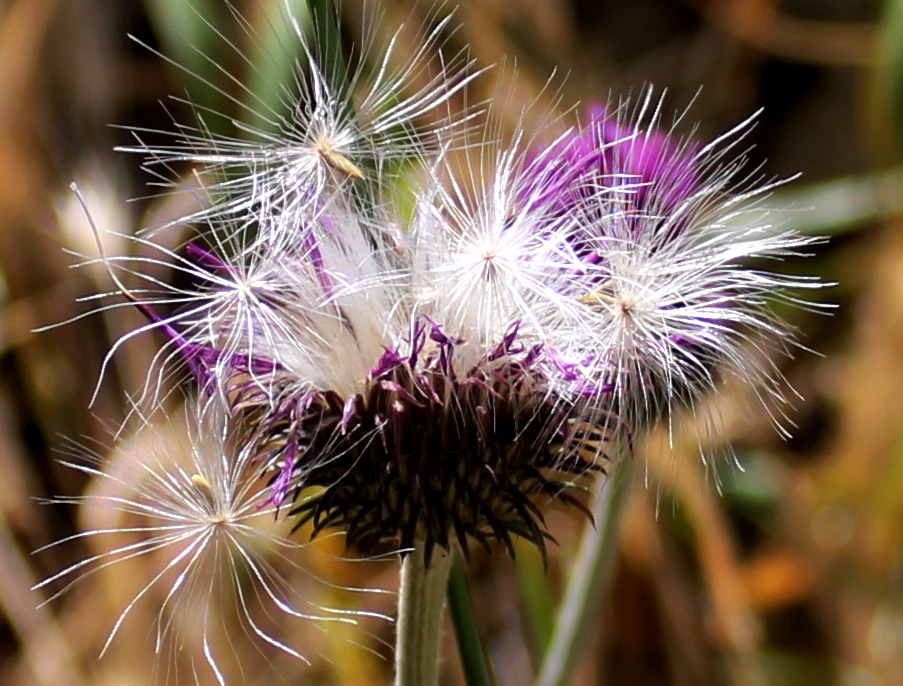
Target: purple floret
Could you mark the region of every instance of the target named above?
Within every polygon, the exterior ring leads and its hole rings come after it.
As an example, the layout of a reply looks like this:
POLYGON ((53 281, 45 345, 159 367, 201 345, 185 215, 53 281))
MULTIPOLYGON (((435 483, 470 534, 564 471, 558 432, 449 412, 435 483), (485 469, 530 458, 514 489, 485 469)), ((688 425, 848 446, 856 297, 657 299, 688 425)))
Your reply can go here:
POLYGON ((602 187, 619 190, 618 202, 627 214, 641 213, 646 217, 671 213, 698 190, 700 184, 695 150, 650 127, 638 128, 623 124, 601 104, 589 105, 585 124, 547 149, 535 155, 529 165, 528 176, 545 187, 541 190, 528 184, 523 200, 534 206, 547 203, 552 216, 569 215, 590 196, 600 191, 602 187))

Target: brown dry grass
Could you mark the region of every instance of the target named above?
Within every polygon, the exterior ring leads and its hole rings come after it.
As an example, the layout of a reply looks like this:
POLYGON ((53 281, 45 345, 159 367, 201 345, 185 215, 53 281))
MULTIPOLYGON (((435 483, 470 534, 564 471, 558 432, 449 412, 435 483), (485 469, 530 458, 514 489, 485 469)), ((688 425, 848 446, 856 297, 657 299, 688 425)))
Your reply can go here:
MULTIPOLYGON (((616 583, 602 609, 575 684, 876 685, 903 684, 903 225, 891 218, 840 237, 805 266, 842 285, 827 296, 843 306, 833 319, 798 315, 806 343, 826 356, 801 355, 785 372, 806 397, 795 410, 796 439, 780 442, 746 388, 728 388, 719 399, 727 434, 748 472, 721 465, 722 495, 689 444, 649 452, 650 489, 637 488, 627 510, 616 583)), ((144 684, 150 681, 149 629, 155 612, 153 601, 139 607, 104 660, 96 656, 118 613, 153 568, 150 556, 92 577, 63 599, 36 610, 42 594, 28 591, 34 583, 91 551, 87 545, 68 546, 30 558, 28 551, 83 527, 104 524, 70 508, 41 506, 33 498, 86 492, 97 486, 55 464, 65 436, 106 445, 125 413, 125 392, 137 388, 157 343, 145 336, 118 355, 92 409, 88 407, 103 355, 115 338, 141 321, 136 314, 117 310, 34 335, 31 329, 85 312, 75 298, 108 288, 102 272, 73 271, 63 249, 91 251, 91 242, 66 186, 74 178, 87 192, 97 215, 126 233, 167 211, 164 200, 125 205, 125 198, 143 194, 136 161, 110 151, 122 138, 108 123, 167 125, 157 99, 182 87, 164 63, 125 41, 126 30, 153 36, 138 0, 6 0, 0 3, 0 683, 12 685, 144 684)), ((809 6, 811 16, 795 15, 806 4, 763 0, 634 0, 630 3, 587 0, 468 0, 458 12, 461 35, 481 62, 518 62, 502 84, 482 80, 472 98, 504 91, 513 107, 528 99, 553 107, 553 91, 543 86, 552 65, 569 75, 559 89, 567 105, 637 89, 647 80, 669 88, 676 107, 684 104, 704 85, 691 113, 707 136, 763 105, 767 109, 753 138, 776 175, 804 170, 804 183, 868 171, 862 94, 873 67, 875 3, 833 0, 809 6)), ((527 684, 537 663, 536 639, 512 564, 500 555, 474 560, 472 589, 485 639, 502 684, 527 684)), ((319 657, 308 670, 277 662, 290 684, 374 684, 388 682, 391 628, 376 622, 358 637, 373 653, 329 634, 301 637, 319 657)), ((348 565, 317 558, 315 572, 343 584, 392 588, 392 565, 348 565)), ((579 521, 555 511, 549 521, 559 542, 548 569, 533 575, 554 590, 560 587, 579 521)), ((425 11, 406 0, 386 0, 387 21, 425 11)), ((446 640, 445 683, 461 683, 451 635, 446 640)), ((237 654, 251 684, 262 655, 251 651, 237 654)), ((323 603, 356 603, 340 591, 321 591, 323 603)), ((369 601, 373 610, 391 611, 391 597, 369 601)), ((873 143, 885 153, 891 137, 873 132, 873 143)), ((520 561, 528 570, 538 564, 525 550, 520 561)), ((353 3, 346 1, 346 16, 353 27, 353 3)), ((177 683, 192 683, 184 668, 177 683)))

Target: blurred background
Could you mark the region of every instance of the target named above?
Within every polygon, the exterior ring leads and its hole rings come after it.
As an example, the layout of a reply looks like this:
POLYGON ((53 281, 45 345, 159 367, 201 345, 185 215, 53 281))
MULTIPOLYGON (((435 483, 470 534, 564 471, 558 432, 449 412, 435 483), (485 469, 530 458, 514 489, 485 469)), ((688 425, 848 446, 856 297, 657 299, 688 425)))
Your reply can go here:
MULTIPOLYGON (((716 401, 743 472, 728 463, 703 468, 694 440, 677 440, 672 451, 654 436, 627 506, 615 579, 588 639, 574 684, 793 686, 878 686, 903 684, 903 165, 903 1, 887 0, 460 0, 451 48, 469 45, 479 65, 507 62, 502 118, 534 99, 539 113, 637 93, 647 82, 668 90, 668 107, 685 109, 705 141, 763 107, 750 140, 767 176, 803 176, 775 193, 771 204, 790 210, 785 221, 802 231, 832 238, 812 258, 785 267, 840 283, 821 297, 840 306, 831 317, 800 311, 787 312, 808 348, 783 368, 799 395, 792 412, 793 438, 782 440, 748 388, 728 386, 716 401)), ((118 351, 90 408, 103 357, 118 337, 142 323, 141 316, 124 308, 39 333, 32 330, 78 316, 93 307, 78 298, 111 289, 103 270, 69 268, 95 251, 90 231, 67 184, 77 181, 100 226, 128 234, 179 215, 178 196, 152 196, 138 157, 112 151, 131 137, 113 124, 164 129, 192 117, 172 93, 225 112, 235 108, 214 91, 128 38, 128 34, 227 89, 235 89, 200 53, 207 53, 242 79, 242 64, 213 26, 248 53, 254 48, 220 0, 191 0, 209 26, 181 0, 0 0, 0 685, 142 684, 153 683, 153 621, 161 600, 152 594, 135 608, 106 656, 97 657, 122 608, 160 568, 152 554, 95 573, 53 603, 35 608, 54 588, 31 592, 32 585, 108 544, 81 540, 31 556, 31 550, 81 530, 109 526, 112 515, 38 502, 43 498, 90 493, 98 484, 58 463, 74 439, 106 456, 127 410, 126 395, 139 389, 160 340, 141 336, 118 351)), ((548 568, 525 546, 516 566, 502 554, 475 557, 469 573, 482 636, 502 686, 530 685, 551 630, 551 619, 582 522, 570 512, 552 511, 548 523, 560 546, 552 546, 548 568)), ((352 643, 330 631, 301 636, 311 667, 275 658, 248 641, 226 645, 242 668, 239 683, 350 684, 390 683, 392 625, 367 621, 352 643)), ((382 0, 383 23, 363 28, 358 0, 343 0, 343 28, 352 39, 366 30, 389 36, 403 20, 414 26, 437 17, 431 0, 382 0)), ((310 563, 317 574, 345 585, 392 589, 396 582, 393 564, 344 564, 324 557, 310 563)), ((256 36, 266 36, 267 17, 278 16, 283 0, 234 0, 256 36)), ((391 595, 359 599, 329 588, 310 591, 312 603, 365 603, 372 611, 392 613, 391 595)), ((446 631, 443 684, 463 684, 452 634, 446 631)), ((475 101, 498 92, 497 79, 479 79, 469 95, 475 101)), ((192 670, 160 669, 159 680, 194 684, 192 670)), ((176 662, 199 649, 188 642, 175 652, 176 662)), ((138 459, 121 449, 111 461, 138 459)))

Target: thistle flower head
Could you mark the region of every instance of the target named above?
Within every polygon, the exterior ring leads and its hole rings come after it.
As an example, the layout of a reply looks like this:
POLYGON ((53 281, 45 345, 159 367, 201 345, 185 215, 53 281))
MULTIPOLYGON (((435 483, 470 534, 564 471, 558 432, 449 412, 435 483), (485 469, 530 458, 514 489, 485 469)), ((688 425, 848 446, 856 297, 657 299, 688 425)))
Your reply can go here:
MULTIPOLYGON (((446 308, 436 293, 446 284, 441 263, 425 270, 424 261, 438 257, 455 266, 465 259, 469 244, 447 253, 425 254, 421 235, 414 235, 404 251, 380 243, 380 235, 361 231, 362 221, 337 221, 325 215, 328 231, 312 232, 296 266, 289 259, 281 265, 292 278, 279 285, 279 308, 268 299, 266 316, 250 317, 243 335, 229 341, 235 345, 226 355, 208 335, 210 327, 195 327, 180 334, 186 348, 205 351, 216 362, 205 371, 233 401, 234 410, 249 414, 255 429, 250 439, 263 462, 277 469, 271 498, 279 505, 290 496, 297 504, 290 514, 313 522, 315 533, 331 525, 345 529, 348 541, 372 552, 379 544, 408 548, 425 538, 428 552, 437 544, 447 548, 454 539, 467 551, 471 537, 487 547, 493 537, 510 548, 512 532, 544 545, 542 518, 529 496, 570 498, 563 491, 596 468, 594 460, 600 451, 598 437, 578 425, 574 399, 552 394, 541 366, 542 346, 535 327, 516 317, 525 307, 501 301, 488 304, 494 313, 491 325, 485 323, 487 313, 460 307, 446 308), (306 498, 305 488, 319 486, 319 494, 306 498)), ((218 310, 213 328, 235 318, 218 310)), ((446 240, 456 229, 444 226, 446 240)))
MULTIPOLYGON (((745 157, 735 152, 751 122, 742 123, 709 145, 686 142, 661 127, 663 104, 648 88, 635 106, 593 107, 585 120, 542 147, 521 127, 509 142, 462 140, 446 118, 421 135, 412 126, 424 113, 444 105, 473 77, 463 56, 424 81, 427 50, 437 46, 446 23, 426 31, 426 48, 400 67, 395 66, 396 33, 385 56, 344 80, 334 78, 335 64, 289 15, 306 66, 285 93, 294 100, 273 134, 249 128, 250 142, 181 126, 174 145, 138 148, 153 163, 192 162, 208 196, 208 205, 190 218, 198 237, 181 252, 159 247, 155 258, 102 257, 112 272, 144 278, 146 287, 130 291, 117 279, 117 287, 169 338, 162 357, 184 359, 206 397, 219 399, 245 431, 237 450, 268 479, 264 502, 317 532, 336 526, 365 551, 425 544, 428 559, 433 548, 500 542, 512 551, 511 535, 523 536, 542 548, 547 537, 537 499, 568 501, 602 469, 611 444, 683 409, 695 410, 699 399, 731 373, 782 400, 781 377, 769 354, 792 347, 792 332, 769 313, 768 302, 818 283, 768 272, 748 263, 794 255, 812 241, 768 225, 758 205, 773 185, 744 170, 745 157), (406 217, 393 209, 389 160, 412 159, 424 168, 406 217), (146 271, 147 262, 171 263, 187 282, 174 287, 146 271), (452 153, 463 148, 468 163, 456 165, 452 153)), ((144 248, 155 248, 153 236, 136 239, 144 248)))
MULTIPOLYGON (((279 203, 254 202, 240 222, 223 217, 205 221, 204 247, 192 243, 185 256, 171 256, 198 286, 163 293, 142 303, 208 392, 220 395, 249 428, 244 449, 271 477, 269 503, 287 508, 298 526, 311 520, 314 534, 338 526, 364 551, 426 543, 427 558, 433 547, 499 541, 511 549, 511 535, 524 536, 543 548, 546 535, 535 497, 576 502, 569 493, 602 468, 610 442, 695 405, 729 373, 782 400, 780 374, 762 351, 788 350, 792 333, 768 312, 768 302, 796 289, 819 287, 816 282, 752 268, 748 260, 780 259, 813 242, 764 223, 757 204, 772 186, 744 173, 744 158, 730 155, 750 125, 748 120, 709 145, 682 144, 658 129, 661 105, 649 90, 632 120, 595 111, 588 121, 539 150, 525 150, 520 136, 507 145, 483 144, 479 163, 456 168, 442 151, 427 171, 407 230, 388 205, 365 207, 358 196, 333 195, 313 212, 279 203), (166 317, 155 314, 160 305, 182 305, 166 317)), ((140 272, 126 257, 109 261, 109 265, 140 272)))
POLYGON ((254 428, 248 440, 259 462, 274 469, 270 500, 278 505, 291 498, 290 516, 313 523, 315 532, 336 525, 367 552, 385 544, 407 548, 425 538, 427 547, 500 541, 509 547, 512 533, 544 545, 543 519, 530 497, 573 499, 565 493, 599 468, 608 443, 619 430, 632 433, 695 402, 729 372, 779 395, 775 369, 763 366, 746 348, 785 344, 790 334, 766 310, 767 301, 790 288, 812 287, 815 283, 750 269, 742 260, 787 256, 811 241, 742 220, 768 185, 735 190, 742 161, 720 162, 745 124, 710 146, 690 147, 672 143, 655 129, 629 131, 626 121, 616 125, 629 139, 606 140, 607 123, 596 119, 570 136, 577 148, 595 140, 596 161, 562 184, 563 172, 574 168, 563 137, 532 158, 516 147, 500 148, 479 169, 490 177, 455 177, 452 168, 436 163, 419 198, 410 233, 400 243, 384 218, 360 214, 351 203, 332 202, 310 221, 280 210, 257 219, 258 239, 227 257, 195 251, 196 268, 211 273, 198 306, 169 320, 182 325, 179 344, 208 365, 204 377, 218 385, 254 428), (680 194, 668 173, 679 169, 680 194), (650 162, 652 145, 664 161, 650 162))
POLYGON ((664 103, 650 87, 633 101, 590 107, 586 117, 550 141, 521 125, 504 141, 467 106, 454 118, 452 102, 476 76, 466 52, 440 56, 450 20, 431 17, 410 58, 400 58, 404 28, 390 38, 381 57, 371 54, 374 33, 348 71, 334 45, 317 42, 286 2, 281 16, 299 46, 290 83, 273 85, 283 101, 275 107, 234 79, 240 95, 219 91, 256 121, 239 125, 228 116, 195 107, 195 124, 179 125, 164 143, 134 145, 163 185, 181 191, 182 181, 164 176, 177 166, 191 166, 199 208, 175 221, 194 233, 188 242, 173 248, 154 231, 116 237, 136 247, 131 255, 107 255, 94 223, 100 262, 109 270, 117 295, 139 309, 149 321, 118 340, 105 361, 134 336, 155 330, 165 337, 137 405, 161 413, 168 371, 186 369, 194 384, 181 441, 161 440, 148 420, 136 474, 73 463, 98 482, 93 494, 64 502, 113 509, 124 519, 65 539, 92 541, 123 533, 134 536, 63 570, 37 587, 71 586, 78 578, 148 554, 160 565, 121 613, 103 650, 144 598, 157 598, 156 648, 187 652, 222 684, 229 672, 214 640, 225 622, 238 623, 246 635, 298 660, 307 660, 289 626, 355 621, 306 597, 293 556, 299 549, 276 531, 285 521, 313 538, 335 528, 363 554, 416 551, 417 565, 428 564, 438 550, 504 547, 513 557, 518 536, 546 551, 545 505, 555 500, 590 514, 581 497, 616 452, 629 452, 635 435, 686 410, 713 425, 700 400, 733 375, 781 408, 786 387, 776 357, 792 353, 795 333, 769 310, 775 300, 799 305, 795 292, 820 288, 820 282, 766 269, 816 242, 773 225, 763 205, 775 183, 748 169, 742 145, 753 117, 708 144, 680 137, 663 124, 664 103), (220 133, 211 116, 238 128, 236 137, 220 133), (186 650, 188 632, 200 638, 200 651, 186 650))

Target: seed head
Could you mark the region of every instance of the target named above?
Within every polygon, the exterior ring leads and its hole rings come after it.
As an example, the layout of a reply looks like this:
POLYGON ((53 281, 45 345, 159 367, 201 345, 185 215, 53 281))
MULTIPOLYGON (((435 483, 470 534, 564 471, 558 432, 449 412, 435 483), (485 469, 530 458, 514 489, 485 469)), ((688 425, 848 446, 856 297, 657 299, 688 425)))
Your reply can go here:
MULTIPOLYGON (((367 553, 425 543, 426 550, 500 542, 510 550, 514 534, 543 547, 546 536, 539 504, 552 498, 568 502, 603 467, 611 445, 697 404, 731 374, 782 401, 783 381, 770 353, 792 350, 793 332, 770 313, 768 303, 820 283, 766 271, 759 265, 796 254, 814 241, 770 225, 759 205, 775 185, 746 170, 746 155, 737 151, 753 119, 741 123, 709 145, 689 142, 662 128, 662 101, 648 88, 635 104, 591 108, 588 118, 542 147, 538 135, 519 129, 509 141, 465 139, 469 164, 451 163, 462 142, 446 120, 423 134, 413 134, 413 120, 447 101, 471 79, 466 58, 406 96, 398 94, 420 73, 426 51, 395 71, 390 53, 377 61, 369 84, 357 71, 340 87, 315 46, 293 22, 308 70, 297 78, 297 98, 277 134, 249 131, 259 142, 240 142, 182 126, 180 144, 142 149, 154 162, 192 161, 210 196, 210 205, 192 217, 198 235, 182 253, 155 246, 154 237, 137 238, 156 258, 102 257, 111 270, 144 278, 147 288, 124 292, 169 339, 162 357, 184 359, 205 397, 218 399, 245 430, 237 449, 269 479, 267 504, 317 533, 336 526, 367 553), (423 172, 404 213, 394 210, 389 159, 419 162, 423 172), (145 272, 147 261, 171 263, 190 283, 175 287, 145 272)), ((209 495, 213 480, 201 473, 187 480, 199 497, 209 495)), ((427 32, 427 46, 435 46, 446 24, 427 32)))

